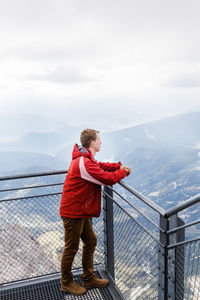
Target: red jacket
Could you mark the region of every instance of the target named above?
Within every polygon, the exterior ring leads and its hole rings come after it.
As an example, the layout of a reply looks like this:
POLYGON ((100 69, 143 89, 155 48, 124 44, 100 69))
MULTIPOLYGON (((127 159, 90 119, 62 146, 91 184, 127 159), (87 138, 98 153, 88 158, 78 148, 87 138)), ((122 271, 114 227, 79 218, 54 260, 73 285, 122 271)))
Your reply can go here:
POLYGON ((97 162, 93 157, 91 152, 87 148, 81 147, 75 144, 72 155, 72 160, 64 184, 61 201, 60 208, 60 215, 64 217, 73 218, 80 218, 99 217, 101 210, 101 185, 113 185, 128 175, 124 169, 120 169, 121 163, 105 163, 97 162))

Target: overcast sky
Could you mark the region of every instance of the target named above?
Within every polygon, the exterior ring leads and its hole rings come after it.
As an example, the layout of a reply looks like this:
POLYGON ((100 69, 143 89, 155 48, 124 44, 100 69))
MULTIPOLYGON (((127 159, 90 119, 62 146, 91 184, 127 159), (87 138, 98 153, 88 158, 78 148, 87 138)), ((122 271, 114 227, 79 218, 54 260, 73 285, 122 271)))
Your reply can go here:
POLYGON ((96 120, 116 125, 117 121, 121 122, 121 116, 127 117, 127 123, 143 120, 150 117, 159 118, 165 115, 175 114, 200 109, 200 2, 191 0, 137 0, 70 0, 7 0, 0 3, 0 67, 0 110, 4 112, 17 112, 37 114, 47 116, 53 116, 59 119, 67 119, 75 124, 87 121, 89 127, 96 120))

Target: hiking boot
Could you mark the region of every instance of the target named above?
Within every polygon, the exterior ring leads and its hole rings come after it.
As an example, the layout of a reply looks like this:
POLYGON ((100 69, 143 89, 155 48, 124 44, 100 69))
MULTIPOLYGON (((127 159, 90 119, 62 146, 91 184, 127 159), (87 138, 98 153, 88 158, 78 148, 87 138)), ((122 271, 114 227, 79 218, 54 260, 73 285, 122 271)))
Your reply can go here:
POLYGON ((87 288, 86 290, 85 288, 78 285, 75 281, 72 281, 66 285, 63 285, 61 282, 61 289, 62 291, 70 293, 74 295, 81 296, 79 295, 83 295, 87 292, 87 288))
POLYGON ((109 280, 107 279, 101 279, 97 277, 96 278, 96 274, 95 276, 94 274, 92 278, 87 280, 88 279, 84 279, 83 284, 83 286, 87 289, 94 288, 98 288, 105 287, 109 284, 109 280))

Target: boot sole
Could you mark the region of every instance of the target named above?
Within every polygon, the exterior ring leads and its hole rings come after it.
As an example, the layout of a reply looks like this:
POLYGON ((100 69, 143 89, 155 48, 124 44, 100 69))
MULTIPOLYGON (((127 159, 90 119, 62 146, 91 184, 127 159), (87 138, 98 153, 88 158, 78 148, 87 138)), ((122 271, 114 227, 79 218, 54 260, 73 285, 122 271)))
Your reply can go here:
POLYGON ((104 288, 108 286, 108 284, 100 286, 96 286, 86 287, 84 285, 84 288, 88 290, 88 289, 97 288, 104 288))
POLYGON ((79 296, 84 295, 87 291, 87 288, 86 290, 86 291, 85 291, 81 293, 74 293, 68 290, 61 288, 61 291, 69 293, 73 295, 79 296))

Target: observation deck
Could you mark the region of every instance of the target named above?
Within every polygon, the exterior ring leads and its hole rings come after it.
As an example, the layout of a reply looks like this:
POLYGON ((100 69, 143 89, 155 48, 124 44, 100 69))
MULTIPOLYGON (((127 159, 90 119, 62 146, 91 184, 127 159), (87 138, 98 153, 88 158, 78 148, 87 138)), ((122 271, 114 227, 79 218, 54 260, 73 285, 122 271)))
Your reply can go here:
MULTIPOLYGON (((67 171, 39 173, 0 177, 0 300, 42 300, 85 299, 96 300, 100 299, 113 300, 128 299, 132 300, 149 299, 195 300, 200 298, 200 238, 198 228, 200 219, 193 220, 185 224, 179 215, 182 211, 199 205, 200 195, 197 195, 166 211, 146 197, 122 181, 113 187, 107 186, 103 188, 102 197, 102 213, 100 217, 92 219, 93 227, 98 239, 94 260, 95 271, 99 277, 109 278, 110 283, 108 288, 92 289, 82 296, 76 296, 60 291, 60 261, 64 244, 63 227, 59 212, 59 207, 63 184, 67 171)), ((73 266, 74 279, 81 285, 81 242, 80 248, 75 258, 73 266)))

